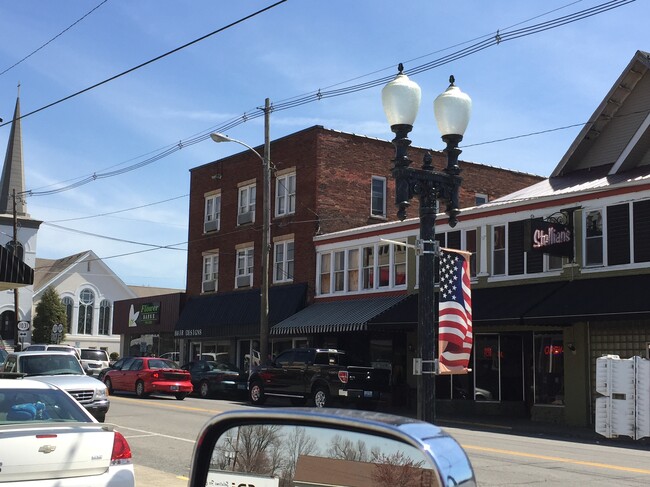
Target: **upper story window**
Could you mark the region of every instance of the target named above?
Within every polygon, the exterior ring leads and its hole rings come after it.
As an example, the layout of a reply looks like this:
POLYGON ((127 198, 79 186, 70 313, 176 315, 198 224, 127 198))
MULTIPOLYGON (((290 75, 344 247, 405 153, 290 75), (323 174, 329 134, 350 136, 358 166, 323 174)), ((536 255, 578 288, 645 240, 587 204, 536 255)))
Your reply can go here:
POLYGON ((216 253, 212 253, 203 256, 202 290, 202 292, 213 292, 218 290, 219 255, 217 251, 216 253))
POLYGON ((204 226, 204 232, 217 231, 220 229, 221 203, 221 194, 216 194, 214 195, 206 196, 205 201, 204 226))
POLYGON ((92 334, 93 316, 93 311, 95 299, 95 293, 90 289, 86 288, 81 291, 79 299, 79 312, 77 334, 92 334))
POLYGON ((237 250, 237 258, 236 279, 235 288, 252 287, 253 269, 253 247, 248 247, 237 250))
POLYGON ((296 197, 296 176, 295 171, 291 173, 284 174, 276 177, 276 190, 275 213, 277 217, 293 214, 295 213, 296 197))
POLYGON ((406 246, 381 243, 352 248, 319 253, 319 286, 318 293, 322 295, 334 293, 355 292, 362 290, 376 290, 402 287, 406 285, 406 246))
POLYGON ((464 248, 460 250, 465 250, 471 254, 469 263, 470 273, 471 278, 476 277, 477 273, 477 233, 476 229, 471 229, 464 232, 465 241, 463 247, 464 248))
POLYGON ((499 225, 494 227, 493 226, 492 237, 492 275, 506 275, 506 225, 499 225))
POLYGON ((107 300, 102 300, 100 304, 99 311, 98 335, 110 335, 111 313, 111 303, 107 300))
POLYGON ((6 249, 14 254, 20 261, 24 261, 24 249, 22 244, 21 243, 14 240, 10 240, 6 245, 6 249))
POLYGON ((377 176, 372 176, 371 185, 371 216, 386 218, 386 178, 377 176))
POLYGON ((475 206, 479 206, 487 203, 488 201, 488 195, 480 193, 475 193, 475 206))
POLYGON ((584 222, 585 228, 585 243, 584 250, 585 254, 584 259, 585 266, 592 266, 603 265, 603 215, 601 210, 590 210, 585 213, 585 218, 584 222))
POLYGON ((275 243, 274 262, 274 282, 278 283, 283 282, 289 282, 293 281, 294 271, 294 240, 287 240, 275 243))
POLYGON ((255 222, 256 185, 253 183, 239 187, 238 208, 238 225, 255 222))

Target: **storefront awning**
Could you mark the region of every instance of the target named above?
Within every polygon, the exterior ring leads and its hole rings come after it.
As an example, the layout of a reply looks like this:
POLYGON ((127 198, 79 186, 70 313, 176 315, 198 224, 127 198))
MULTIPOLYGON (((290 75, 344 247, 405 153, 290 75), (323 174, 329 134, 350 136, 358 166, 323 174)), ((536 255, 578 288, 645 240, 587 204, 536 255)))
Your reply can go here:
POLYGON ((367 330, 369 326, 387 326, 406 323, 413 324, 417 319, 417 295, 400 295, 358 299, 350 299, 315 303, 275 325, 271 330, 271 335, 288 335, 322 333, 354 332, 367 330))
POLYGON ((650 287, 650 274, 641 275, 593 278, 584 278, 571 281, 560 281, 544 283, 476 289, 472 290, 473 310, 473 320, 475 324, 495 325, 500 324, 539 324, 566 325, 583 320, 623 320, 650 316, 650 302, 647 298, 647 291, 650 287))
MULTIPOLYGON (((229 338, 259 335, 260 315, 260 289, 252 289, 251 290, 199 296, 190 298, 185 305, 175 328, 175 338, 229 338)), ((292 285, 274 286, 269 289, 269 323, 270 327, 297 312, 304 306, 307 288, 306 284, 294 284, 292 285)))
POLYGON ((7 290, 32 285, 34 280, 34 270, 26 264, 3 246, 0 246, 0 290, 7 290))

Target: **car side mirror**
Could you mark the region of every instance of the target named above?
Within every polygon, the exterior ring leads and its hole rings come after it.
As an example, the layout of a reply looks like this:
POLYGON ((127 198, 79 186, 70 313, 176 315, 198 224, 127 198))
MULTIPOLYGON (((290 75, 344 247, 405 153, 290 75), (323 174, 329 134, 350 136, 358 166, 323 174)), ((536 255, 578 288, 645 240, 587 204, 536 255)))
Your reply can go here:
POLYGON ((399 485, 476 487, 476 481, 473 469, 465 452, 455 440, 441 429, 429 423, 399 416, 355 410, 280 409, 229 411, 213 417, 200 432, 192 458, 189 487, 203 487, 217 485, 250 485, 276 487, 280 485, 310 485, 327 484, 343 486, 367 485, 388 486, 399 485))

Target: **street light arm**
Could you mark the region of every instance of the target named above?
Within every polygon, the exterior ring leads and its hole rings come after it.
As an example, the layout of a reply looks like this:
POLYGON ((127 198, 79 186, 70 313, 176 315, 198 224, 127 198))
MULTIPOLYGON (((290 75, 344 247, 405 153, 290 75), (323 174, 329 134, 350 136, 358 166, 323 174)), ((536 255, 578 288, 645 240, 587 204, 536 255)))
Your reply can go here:
POLYGON ((220 143, 221 142, 233 142, 245 147, 251 151, 265 164, 266 162, 263 156, 260 154, 251 146, 242 141, 235 139, 220 133, 215 132, 210 134, 210 136, 214 142, 220 143))

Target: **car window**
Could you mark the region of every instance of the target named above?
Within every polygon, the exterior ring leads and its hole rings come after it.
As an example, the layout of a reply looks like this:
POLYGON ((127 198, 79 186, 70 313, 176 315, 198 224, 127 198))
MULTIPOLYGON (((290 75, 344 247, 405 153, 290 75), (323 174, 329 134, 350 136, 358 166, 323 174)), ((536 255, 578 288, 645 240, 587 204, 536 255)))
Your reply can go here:
POLYGON ((149 359, 149 369, 161 369, 168 368, 179 369, 180 367, 174 362, 170 360, 164 359, 149 359))
POLYGON ((87 360, 108 361, 108 356, 106 351, 102 350, 87 350, 81 349, 81 359, 87 360))
POLYGON ((83 370, 80 365, 75 356, 71 355, 47 355, 26 355, 20 357, 21 371, 29 375, 48 375, 71 374, 84 374, 83 370))
POLYGON ((238 371, 238 369, 234 364, 227 362, 219 362, 215 364, 213 368, 216 370, 223 371, 238 371))
POLYGON ((285 366, 289 365, 293 360, 294 352, 292 351, 288 351, 282 353, 277 357, 276 362, 278 365, 285 366))
POLYGON ((122 359, 124 360, 119 369, 120 370, 129 370, 130 367, 134 360, 134 358, 128 357, 130 358, 126 358, 122 359))
POLYGON ((123 368, 123 370, 128 370, 133 371, 142 370, 143 366, 143 360, 141 359, 134 359, 132 363, 127 367, 129 368, 123 368))
POLYGON ((305 350, 297 350, 294 355, 293 364, 294 365, 298 365, 305 364, 309 361, 310 353, 309 351, 305 350))
POLYGON ((82 407, 74 400, 60 390, 32 389, 17 389, 5 388, 0 391, 0 425, 12 423, 33 422, 63 422, 67 421, 84 422, 93 422, 84 412, 82 407))

